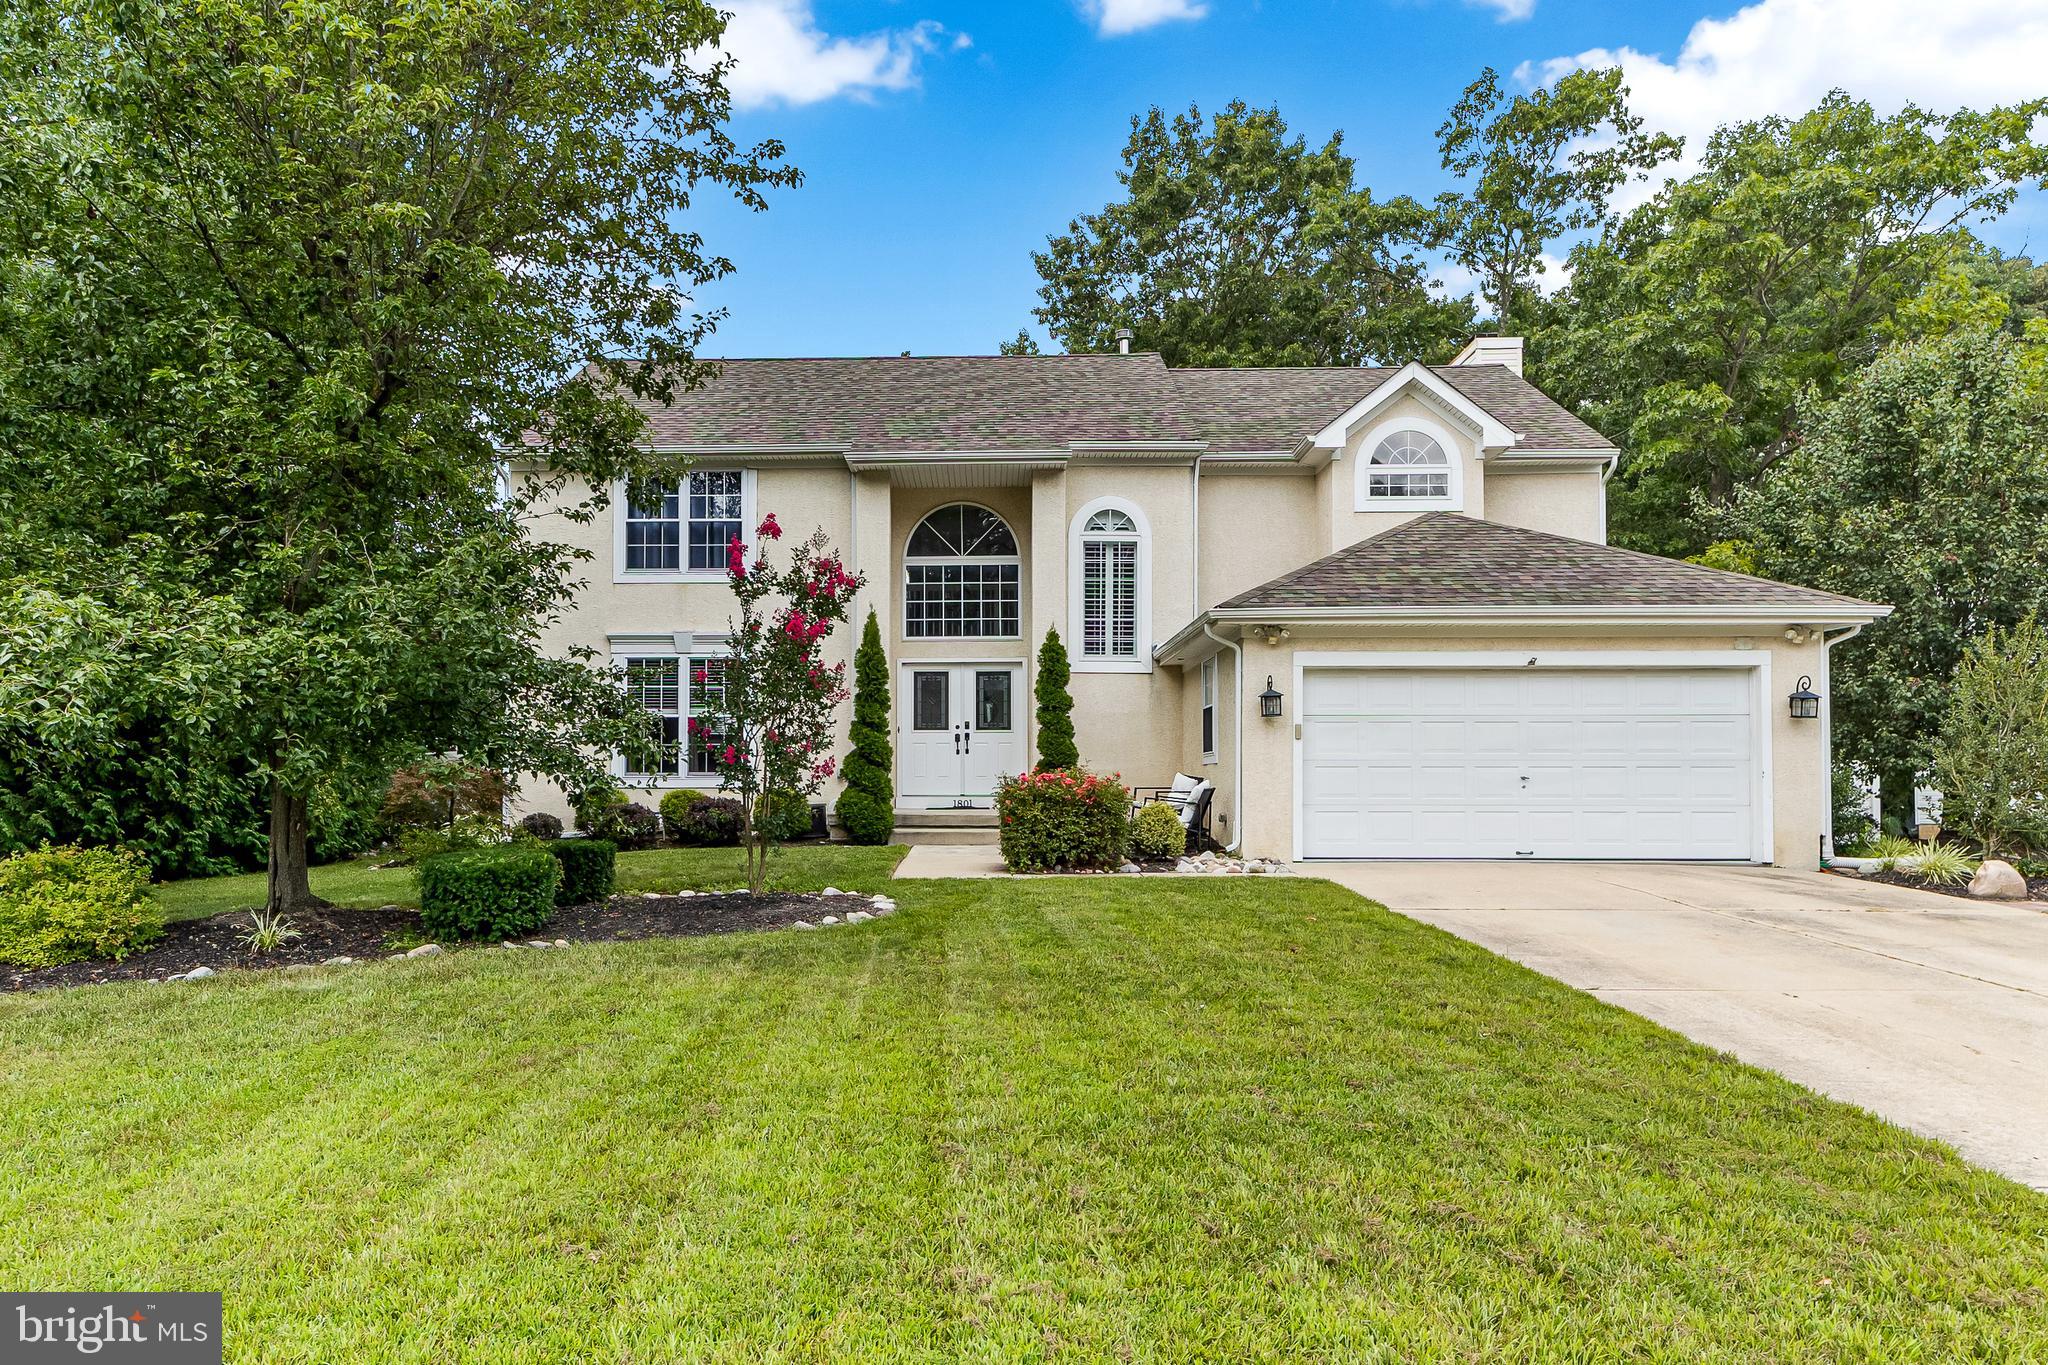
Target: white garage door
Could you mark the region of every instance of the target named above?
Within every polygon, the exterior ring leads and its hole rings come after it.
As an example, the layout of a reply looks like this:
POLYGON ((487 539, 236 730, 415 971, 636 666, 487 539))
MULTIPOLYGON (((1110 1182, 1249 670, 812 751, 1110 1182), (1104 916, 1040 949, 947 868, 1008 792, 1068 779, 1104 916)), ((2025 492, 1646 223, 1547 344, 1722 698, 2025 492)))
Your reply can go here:
POLYGON ((1757 762, 1749 669, 1334 669, 1304 673, 1301 734, 1303 854, 1311 858, 1400 858, 1748 859, 1753 856, 1757 762))

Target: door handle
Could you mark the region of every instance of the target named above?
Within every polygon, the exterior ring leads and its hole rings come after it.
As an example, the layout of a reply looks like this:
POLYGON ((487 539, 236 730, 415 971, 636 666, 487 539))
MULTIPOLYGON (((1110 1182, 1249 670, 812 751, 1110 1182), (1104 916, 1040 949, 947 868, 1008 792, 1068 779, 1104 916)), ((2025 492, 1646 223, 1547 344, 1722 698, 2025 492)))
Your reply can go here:
POLYGON ((955 748, 956 756, 962 754, 961 743, 961 734, 958 728, 954 729, 955 748))
POLYGON ((965 752, 971 754, 972 726, 969 724, 962 727, 965 741, 965 752))

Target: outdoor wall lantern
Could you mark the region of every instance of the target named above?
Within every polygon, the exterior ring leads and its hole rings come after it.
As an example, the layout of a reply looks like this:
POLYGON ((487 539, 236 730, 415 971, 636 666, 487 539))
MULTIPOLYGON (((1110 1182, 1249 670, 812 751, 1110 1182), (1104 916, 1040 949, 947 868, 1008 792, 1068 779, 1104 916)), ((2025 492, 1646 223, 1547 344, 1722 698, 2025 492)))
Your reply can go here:
POLYGON ((1791 717, 1797 719, 1812 719, 1819 717, 1820 697, 1811 690, 1811 676, 1801 676, 1798 687, 1789 697, 1790 713, 1791 717))
POLYGON ((1272 675, 1268 675, 1265 689, 1259 696, 1262 718, 1276 718, 1282 715, 1282 694, 1275 689, 1272 675))

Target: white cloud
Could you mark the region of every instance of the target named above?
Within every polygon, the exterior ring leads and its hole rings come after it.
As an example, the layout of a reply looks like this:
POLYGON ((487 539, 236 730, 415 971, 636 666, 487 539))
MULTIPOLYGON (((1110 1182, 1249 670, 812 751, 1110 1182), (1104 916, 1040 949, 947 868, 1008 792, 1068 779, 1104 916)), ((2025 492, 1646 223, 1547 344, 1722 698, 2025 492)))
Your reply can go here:
MULTIPOLYGON (((810 0, 723 0, 731 15, 720 47, 735 62, 727 82, 737 108, 756 108, 776 104, 802 105, 845 95, 863 98, 880 91, 897 91, 917 86, 922 57, 939 49, 947 30, 935 21, 925 20, 909 26, 851 38, 830 36, 818 27, 810 0)), ((953 37, 953 51, 972 44, 966 34, 953 37)))
POLYGON ((1466 0, 1471 4, 1495 11, 1499 23, 1504 23, 1525 20, 1532 16, 1536 7, 1536 0, 1466 0))
MULTIPOLYGON (((1520 67, 1516 76, 1528 83, 1545 83, 1574 68, 1623 67, 1633 108, 1651 128, 1684 136, 1687 150, 1677 173, 1691 171, 1716 126, 1772 114, 1796 115, 1812 108, 1830 89, 1840 88, 1889 112, 1910 101, 1932 110, 1985 106, 2041 95, 2048 86, 2048 8, 2038 0, 1760 0, 1728 17, 1702 19, 1694 25, 1674 59, 1629 48, 1597 48, 1520 67)), ((1625 187, 1617 207, 1628 207, 1648 196, 1647 187, 1625 187)))
POLYGON ((1163 23, 1199 19, 1208 14, 1206 0, 1081 0, 1082 11, 1096 26, 1098 34, 1105 37, 1118 36, 1143 30, 1163 23))

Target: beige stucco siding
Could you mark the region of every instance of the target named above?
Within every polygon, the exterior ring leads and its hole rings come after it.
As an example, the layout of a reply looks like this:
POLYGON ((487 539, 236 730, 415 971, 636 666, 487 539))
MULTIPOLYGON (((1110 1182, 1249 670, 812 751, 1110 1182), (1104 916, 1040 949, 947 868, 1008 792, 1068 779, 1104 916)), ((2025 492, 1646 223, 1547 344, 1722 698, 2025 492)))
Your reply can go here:
POLYGON ((1567 666, 1574 651, 1651 652, 1738 650, 1746 639, 1749 648, 1768 655, 1771 669, 1761 702, 1770 742, 1772 861, 1789 867, 1817 867, 1827 808, 1827 759, 1822 721, 1792 721, 1784 701, 1801 675, 1824 677, 1823 648, 1817 639, 1796 645, 1777 635, 1549 636, 1420 635, 1409 633, 1398 636, 1293 638, 1270 646, 1251 638, 1244 643, 1247 677, 1260 682, 1270 672, 1286 698, 1284 716, 1276 721, 1259 718, 1254 687, 1243 701, 1246 838, 1248 851, 1260 857, 1294 857, 1294 725, 1298 721, 1295 653, 1466 651, 1503 651, 1539 657, 1548 665, 1567 666))
MULTIPOLYGON (((1328 522, 1320 516, 1319 483, 1309 476, 1274 473, 1216 473, 1204 471, 1201 480, 1199 577, 1202 607, 1206 609, 1328 553, 1328 522)), ((1170 632, 1155 632, 1165 639, 1170 632)))
POLYGON ((1502 465, 1491 468, 1487 488, 1486 520, 1598 543, 1605 543, 1604 488, 1599 467, 1571 470, 1524 470, 1502 465))
POLYGON ((1320 500, 1328 517, 1328 553, 1398 526, 1427 510, 1455 510, 1474 517, 1484 517, 1487 471, 1474 436, 1467 427, 1446 417, 1440 410, 1411 395, 1403 395, 1376 412, 1352 432, 1344 448, 1318 474, 1320 500), (1387 436, 1402 429, 1418 430, 1435 438, 1452 458, 1457 478, 1450 503, 1430 501, 1415 507, 1361 511, 1361 475, 1371 451, 1387 436))

